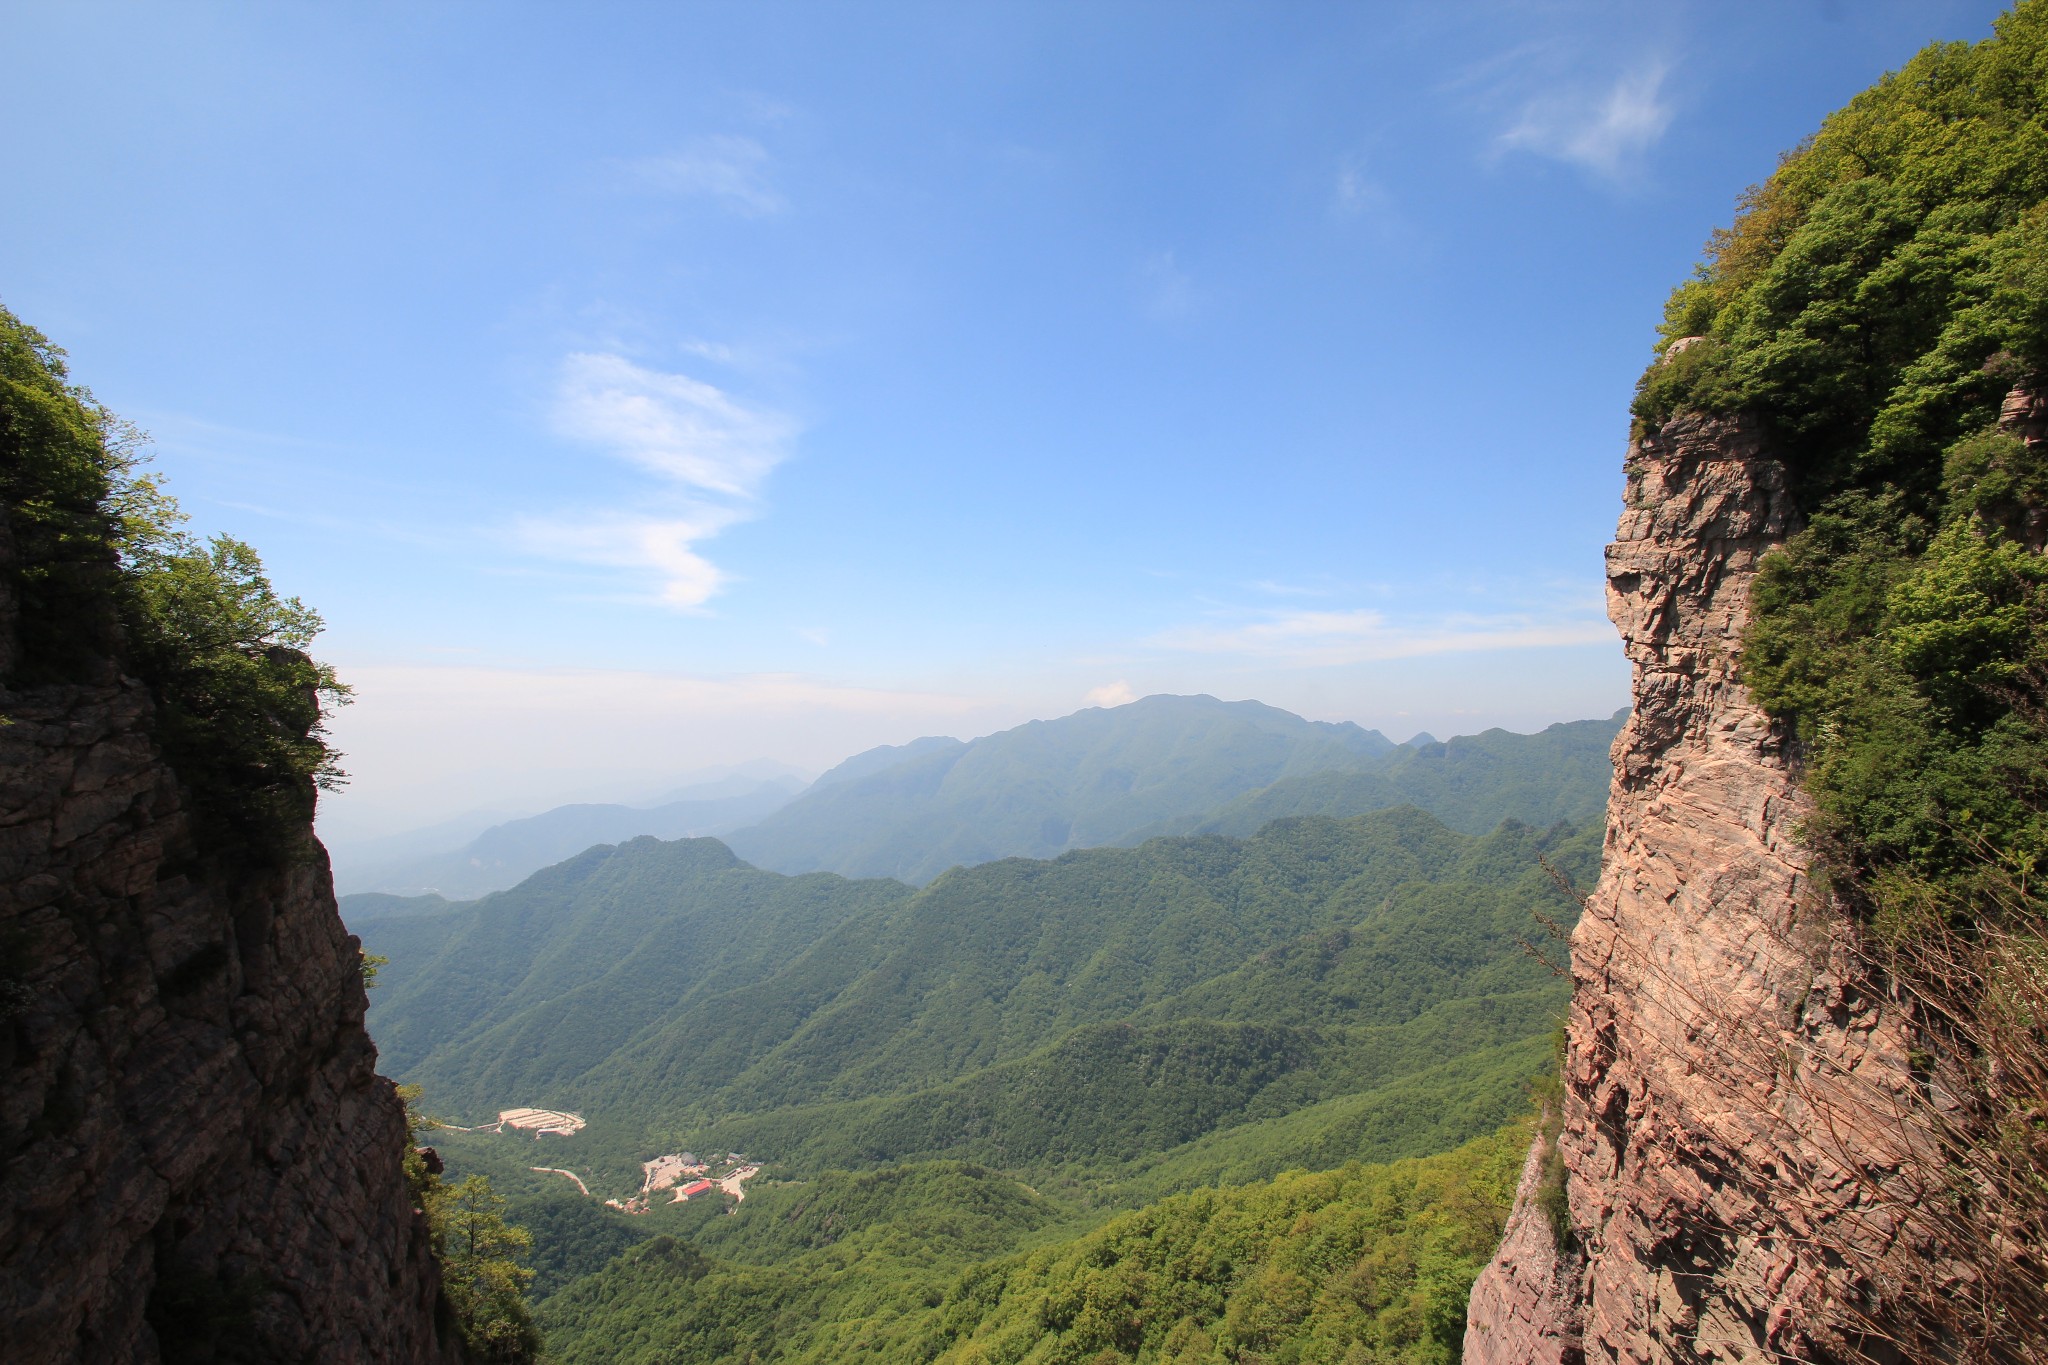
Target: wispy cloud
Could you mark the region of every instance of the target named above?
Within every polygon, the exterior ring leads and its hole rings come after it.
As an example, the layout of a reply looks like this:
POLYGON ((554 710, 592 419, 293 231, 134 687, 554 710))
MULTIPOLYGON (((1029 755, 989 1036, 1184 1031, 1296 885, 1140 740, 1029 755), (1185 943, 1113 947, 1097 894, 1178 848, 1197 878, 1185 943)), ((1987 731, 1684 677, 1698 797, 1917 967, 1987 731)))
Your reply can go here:
POLYGON ((556 427, 572 438, 608 447, 645 468, 693 489, 741 497, 753 497, 766 474, 785 457, 796 426, 781 414, 749 408, 715 386, 682 374, 653 371, 611 354, 574 354, 566 359, 555 412, 556 427))
POLYGON ((692 547, 740 518, 725 509, 704 509, 706 515, 673 518, 643 517, 621 514, 595 514, 580 518, 527 518, 517 524, 518 537, 529 549, 551 557, 598 566, 650 572, 659 580, 658 599, 669 607, 698 609, 724 586, 730 577, 692 547))
POLYGON ((1255 580, 1245 586, 1259 593, 1275 596, 1308 597, 1326 597, 1334 595, 1337 590, 1334 586, 1323 584, 1302 584, 1268 580, 1255 580))
POLYGON ((700 609, 729 579, 697 550, 697 544, 755 513, 765 477, 786 457, 798 428, 783 414, 745 404, 717 387, 686 375, 651 370, 615 354, 573 354, 565 360, 553 416, 558 432, 601 449, 661 479, 661 485, 632 512, 601 511, 522 519, 516 528, 519 541, 538 554, 585 564, 638 571, 655 579, 657 600, 674 608, 700 609))
POLYGON ((1612 642, 1612 626, 1591 614, 1455 614, 1432 620, 1398 620, 1377 609, 1266 611, 1240 616, 1232 620, 1179 627, 1158 633, 1143 642, 1152 648, 1183 653, 1240 655, 1307 666, 1335 665, 1439 654, 1537 648, 1612 642))
POLYGON ((1523 151, 1573 164, 1610 179, 1623 179, 1632 173, 1669 127, 1675 111, 1664 90, 1667 68, 1661 60, 1643 63, 1607 85, 1563 84, 1526 99, 1512 125, 1497 138, 1500 151, 1523 151))
POLYGON ((627 161, 624 168, 629 178, 640 186, 666 194, 711 198, 729 211, 747 217, 761 217, 781 213, 788 203, 774 185, 771 177, 772 159, 766 148, 752 138, 728 133, 694 137, 674 152, 627 161))

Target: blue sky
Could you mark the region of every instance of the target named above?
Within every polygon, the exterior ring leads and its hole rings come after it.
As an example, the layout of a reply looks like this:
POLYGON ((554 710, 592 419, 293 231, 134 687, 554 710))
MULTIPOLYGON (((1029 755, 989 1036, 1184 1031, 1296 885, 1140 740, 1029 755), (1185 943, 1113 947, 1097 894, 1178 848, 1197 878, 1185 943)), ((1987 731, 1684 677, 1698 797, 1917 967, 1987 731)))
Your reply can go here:
POLYGON ((1269 3, 0 5, 0 300, 70 350, 76 377, 146 430, 196 529, 238 534, 330 623, 321 647, 360 694, 334 725, 355 782, 322 816, 344 838, 464 811, 650 795, 689 772, 757 757, 815 770, 870 744, 989 730, 1159 690, 1251 698, 1404 736, 1604 715, 1626 702, 1626 671, 1601 606, 1600 554, 1617 514, 1627 401, 1665 295, 1740 193, 1838 104, 1929 41, 1984 37, 1992 3, 1269 3))

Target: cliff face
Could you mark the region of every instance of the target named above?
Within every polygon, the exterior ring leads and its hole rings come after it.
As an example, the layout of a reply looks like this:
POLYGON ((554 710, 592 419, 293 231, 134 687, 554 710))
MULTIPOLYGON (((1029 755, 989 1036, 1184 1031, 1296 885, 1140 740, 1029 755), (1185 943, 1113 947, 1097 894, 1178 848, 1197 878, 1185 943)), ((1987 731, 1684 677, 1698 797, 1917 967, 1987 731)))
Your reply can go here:
MULTIPOLYGON (((1784 471, 1743 423, 1681 417, 1630 450, 1626 506, 1608 557, 1608 604, 1634 669, 1634 714, 1617 740, 1604 869, 1573 939, 1574 999, 1568 1033, 1562 1154, 1581 1271, 1544 1237, 1511 1236, 1474 1291, 1464 1358, 1469 1362, 1826 1359, 1833 1331, 1822 1310, 1843 1297, 1827 1263, 1871 1263, 1895 1243, 1900 1219, 1884 1192, 1911 1136, 1865 1120, 1905 1083, 1906 1041, 1828 930, 1827 910, 1809 886, 1797 831, 1807 808, 1780 736, 1734 678, 1750 587, 1760 558, 1797 528, 1784 471)), ((1532 1210, 1527 1183, 1515 1217, 1526 1234, 1532 1210)))
POLYGON ((1581 1269, 1575 1248, 1560 1246, 1537 1196, 1551 1142, 1540 1135, 1529 1152, 1499 1250, 1476 1284, 1469 1302, 1465 1360, 1493 1365, 1571 1365, 1583 1359, 1578 1304, 1581 1269))
MULTIPOLYGON (((9 1362, 298 1361, 456 1361, 458 1333, 437 1318, 438 1276, 403 1178, 404 1118, 391 1084, 375 1075, 356 946, 339 924, 323 854, 286 869, 255 872, 209 862, 194 842, 178 784, 148 738, 149 696, 108 669, 100 683, 0 693, 0 1024, 0 1333, 9 1362)), ((0 659, 14 654, 7 603, 0 600, 0 659)))

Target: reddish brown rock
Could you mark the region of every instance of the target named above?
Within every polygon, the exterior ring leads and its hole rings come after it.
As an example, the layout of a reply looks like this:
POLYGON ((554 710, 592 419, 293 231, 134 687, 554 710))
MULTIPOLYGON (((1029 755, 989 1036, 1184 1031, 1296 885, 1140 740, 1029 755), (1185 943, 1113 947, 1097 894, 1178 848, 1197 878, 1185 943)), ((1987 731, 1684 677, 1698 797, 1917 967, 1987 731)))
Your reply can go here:
POLYGON ((1468 1308, 1464 1359, 1472 1365, 1576 1365, 1583 1360, 1577 1312, 1581 1268, 1576 1255, 1561 1251, 1555 1232, 1536 1198, 1548 1145, 1540 1134, 1528 1154, 1499 1251, 1475 1287, 1468 1308))
POLYGON ((258 871, 208 859, 193 840, 179 786, 147 736, 148 696, 110 674, 106 683, 0 694, 0 978, 0 1349, 8 1362, 152 1362, 163 1358, 344 1362, 456 1361, 457 1333, 444 1316, 423 1220, 413 1209, 400 1164, 407 1139, 401 1107, 362 1027, 365 1004, 357 944, 339 923, 324 854, 307 830, 303 857, 288 867, 258 871))
POLYGON ((1897 1238, 1900 1216, 1885 1192, 1913 1134, 1873 1120, 1906 1086, 1904 1037, 1833 937, 1831 914, 1809 885, 1798 830, 1807 809, 1783 739, 1737 681, 1735 664, 1757 562, 1796 528, 1785 472, 1746 424, 1686 416, 1631 448, 1625 509, 1608 558, 1608 604, 1634 670, 1634 713, 1615 744, 1604 870, 1573 939, 1574 998, 1567 1046, 1564 1154, 1572 1220, 1586 1262, 1582 1280, 1532 1273, 1517 1247, 1504 1247, 1475 1290, 1465 1359, 1490 1363, 1559 1360, 1574 1334, 1588 1361, 1821 1360, 1843 1325, 1841 1264, 1869 1265, 1897 1238))

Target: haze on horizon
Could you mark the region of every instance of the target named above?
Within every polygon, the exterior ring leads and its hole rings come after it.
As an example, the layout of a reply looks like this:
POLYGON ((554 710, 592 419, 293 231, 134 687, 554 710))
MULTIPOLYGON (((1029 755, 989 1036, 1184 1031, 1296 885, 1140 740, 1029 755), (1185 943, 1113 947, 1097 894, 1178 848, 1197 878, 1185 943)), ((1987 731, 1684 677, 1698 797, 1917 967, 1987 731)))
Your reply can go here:
POLYGON ((155 437, 159 465, 201 532, 228 531, 259 547, 277 583, 327 616, 321 649, 358 693, 333 727, 354 783, 322 811, 328 832, 387 833, 463 811, 652 797, 691 774, 761 759, 813 773, 858 750, 928 734, 973 735, 1160 691, 1246 698, 1404 738, 1604 716, 1626 703, 1626 669, 1601 604, 1601 548, 1612 532, 1628 401, 1665 294, 1739 195, 1827 112, 1927 41, 1984 37, 1994 0, 1759 5, 1404 2, 1370 6, 929 4, 468 6, 0 5, 0 107, 16 134, 1 147, 0 300, 70 351, 76 377, 155 437))

